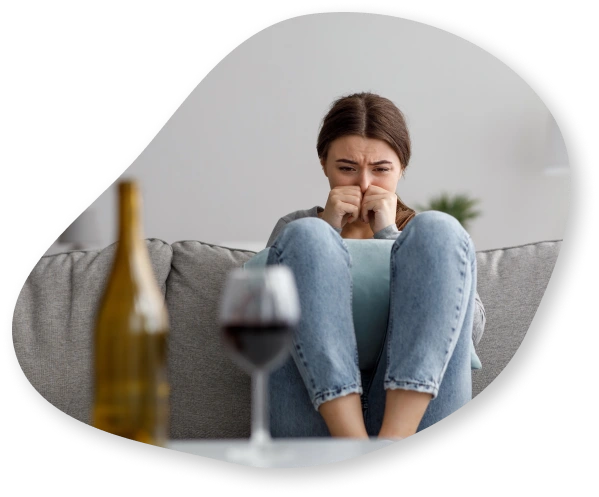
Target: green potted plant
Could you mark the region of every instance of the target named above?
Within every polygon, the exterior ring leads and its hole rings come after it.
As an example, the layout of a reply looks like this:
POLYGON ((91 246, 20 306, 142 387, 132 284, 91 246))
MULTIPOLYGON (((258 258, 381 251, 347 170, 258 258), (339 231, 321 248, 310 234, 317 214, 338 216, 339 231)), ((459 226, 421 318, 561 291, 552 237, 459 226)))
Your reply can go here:
POLYGON ((458 194, 452 195, 445 192, 437 196, 432 198, 427 206, 416 205, 416 210, 422 212, 422 211, 433 210, 444 212, 456 218, 460 223, 465 230, 469 222, 482 214, 482 212, 473 208, 478 204, 481 200, 473 198, 466 194, 458 194))

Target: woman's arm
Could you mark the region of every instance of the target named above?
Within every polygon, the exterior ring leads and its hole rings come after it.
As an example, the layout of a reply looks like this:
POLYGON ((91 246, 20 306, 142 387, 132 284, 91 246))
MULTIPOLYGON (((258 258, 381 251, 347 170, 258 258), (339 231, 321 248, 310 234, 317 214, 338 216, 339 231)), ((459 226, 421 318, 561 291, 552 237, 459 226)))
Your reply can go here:
POLYGON ((289 223, 297 219, 308 217, 318 217, 318 212, 323 211, 323 208, 319 206, 314 206, 313 208, 305 210, 298 210, 286 215, 279 219, 274 228, 268 240, 266 247, 267 248, 273 245, 276 239, 285 226, 289 223))
POLYGON ((284 217, 279 219, 274 228, 269 238, 267 243, 266 248, 270 247, 275 241, 278 236, 284 227, 290 222, 287 217, 284 217))

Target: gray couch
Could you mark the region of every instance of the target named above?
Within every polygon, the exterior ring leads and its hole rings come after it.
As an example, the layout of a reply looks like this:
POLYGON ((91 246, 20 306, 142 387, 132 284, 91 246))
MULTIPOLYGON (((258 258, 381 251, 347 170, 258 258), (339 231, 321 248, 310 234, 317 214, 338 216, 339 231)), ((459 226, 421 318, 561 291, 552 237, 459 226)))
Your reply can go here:
MULTIPOLYGON (((218 303, 226 273, 232 268, 240 266, 253 256, 254 252, 211 245, 197 241, 182 241, 170 245, 158 239, 147 239, 147 244, 156 278, 165 296, 171 325, 168 354, 168 370, 171 389, 171 437, 175 439, 196 438, 244 438, 249 436, 250 404, 250 379, 225 354, 221 346, 217 324, 218 303)), ((30 274, 19 296, 13 318, 13 340, 17 357, 24 373, 35 389, 54 406, 82 422, 89 423, 92 397, 92 338, 97 305, 107 278, 116 247, 114 244, 102 250, 90 251, 72 251, 43 257, 30 274)), ((480 393, 503 369, 517 350, 534 316, 549 280, 561 246, 561 240, 533 243, 515 247, 477 252, 478 290, 486 310, 486 326, 484 335, 477 349, 483 368, 473 372, 473 395, 480 393)))

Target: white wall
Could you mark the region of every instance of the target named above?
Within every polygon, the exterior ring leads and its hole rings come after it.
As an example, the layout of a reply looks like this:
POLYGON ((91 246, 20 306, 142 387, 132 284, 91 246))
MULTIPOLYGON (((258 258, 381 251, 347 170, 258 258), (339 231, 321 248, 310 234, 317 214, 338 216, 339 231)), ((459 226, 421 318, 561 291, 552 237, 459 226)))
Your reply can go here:
MULTIPOLYGON (((569 202, 569 174, 554 176, 543 174, 546 125, 549 111, 532 88, 508 67, 482 49, 454 35, 420 23, 387 16, 351 13, 309 15, 285 21, 256 34, 223 59, 191 94, 124 175, 139 179, 144 196, 145 235, 171 242, 189 239, 215 243, 245 242, 262 248, 278 218, 293 210, 325 204, 329 185, 322 174, 315 148, 319 125, 333 99, 355 91, 372 91, 391 99, 406 114, 414 151, 405 178, 399 184, 398 193, 407 205, 422 204, 442 190, 467 193, 480 198, 483 215, 471 224, 470 232, 478 250, 503 247, 563 237, 569 202)), ((102 246, 115 241, 115 198, 112 186, 90 206, 98 215, 102 246)))

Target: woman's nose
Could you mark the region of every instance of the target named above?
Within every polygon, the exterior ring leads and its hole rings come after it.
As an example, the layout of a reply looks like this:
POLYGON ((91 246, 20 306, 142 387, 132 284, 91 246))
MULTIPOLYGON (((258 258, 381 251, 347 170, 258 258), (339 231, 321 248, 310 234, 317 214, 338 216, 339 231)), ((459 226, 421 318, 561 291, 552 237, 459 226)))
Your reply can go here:
POLYGON ((361 189, 362 193, 365 193, 368 188, 370 183, 370 179, 367 174, 363 173, 359 178, 359 185, 361 189))

